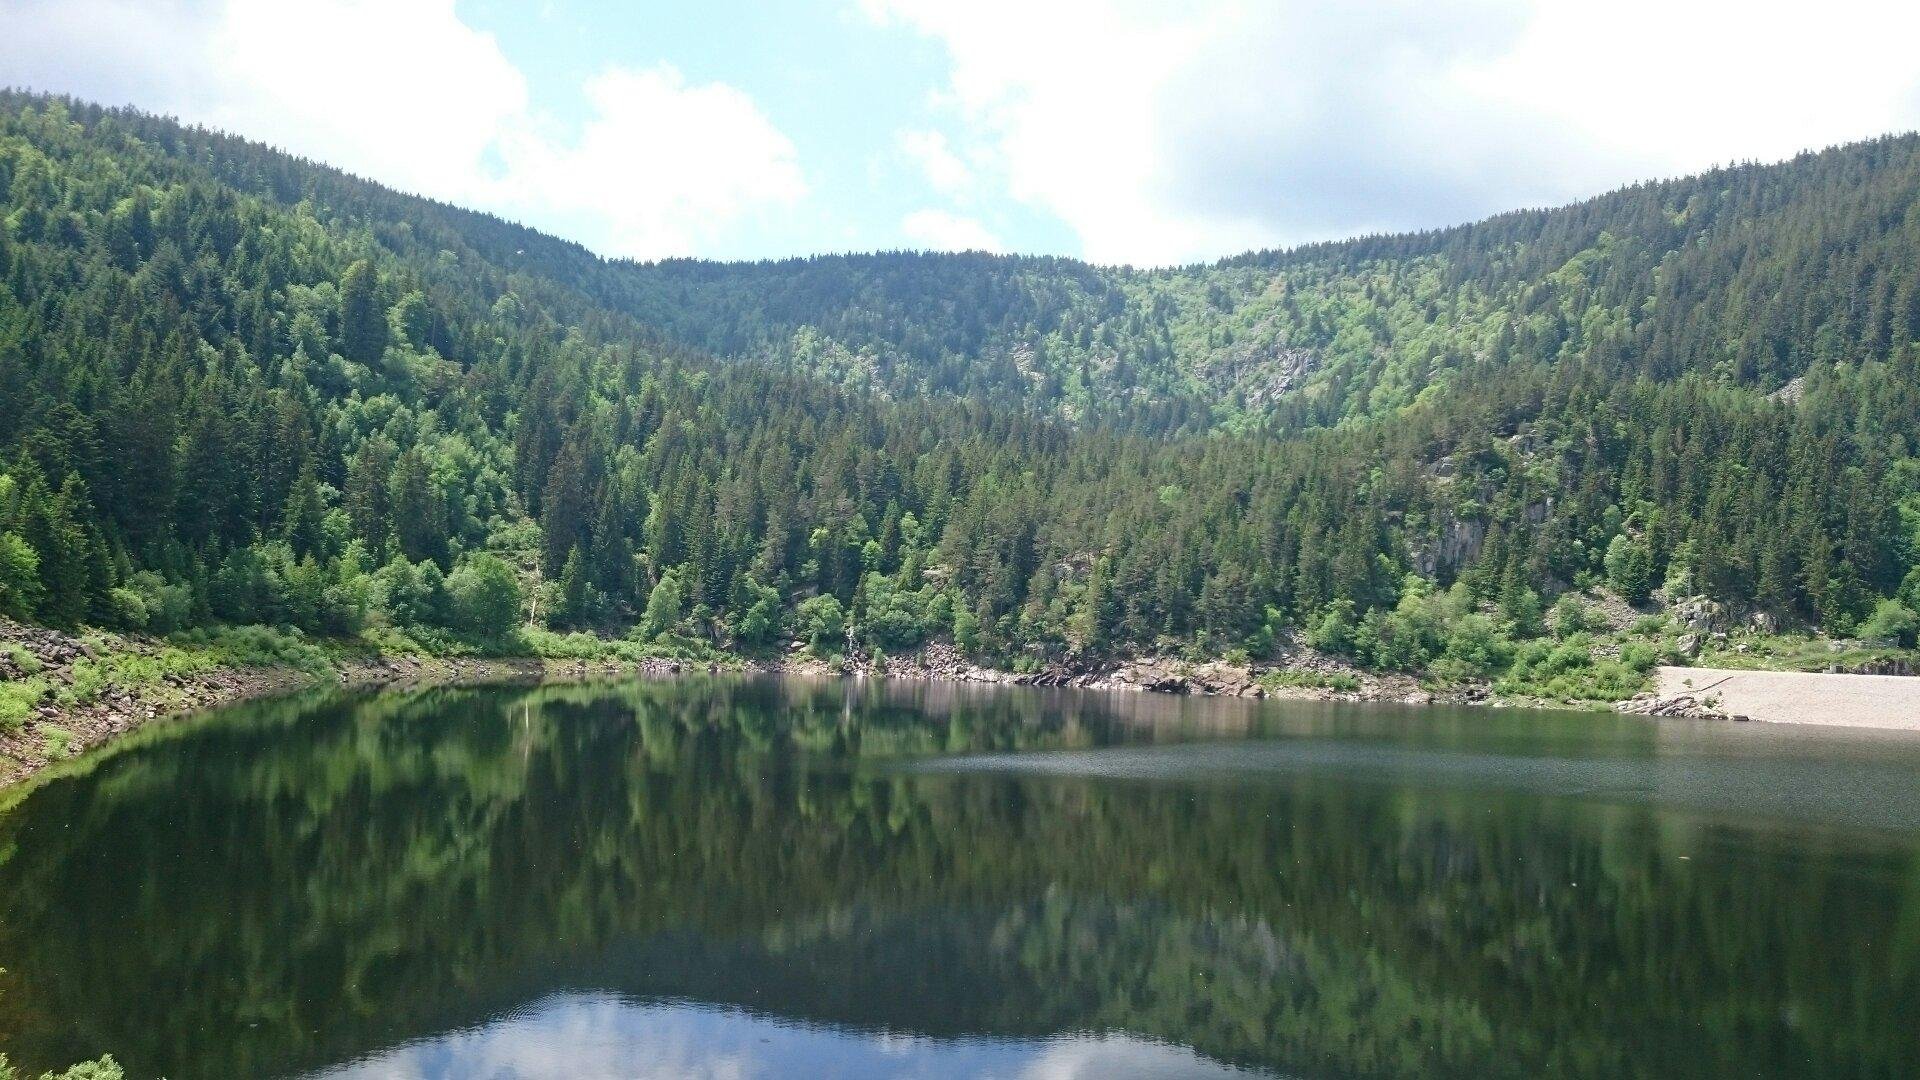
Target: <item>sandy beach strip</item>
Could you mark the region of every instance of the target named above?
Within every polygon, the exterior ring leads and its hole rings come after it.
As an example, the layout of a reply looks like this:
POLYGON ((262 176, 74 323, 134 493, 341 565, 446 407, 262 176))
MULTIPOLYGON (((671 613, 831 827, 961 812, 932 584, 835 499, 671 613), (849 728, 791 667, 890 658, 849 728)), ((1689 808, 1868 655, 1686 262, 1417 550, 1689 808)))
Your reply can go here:
POLYGON ((1920 731, 1920 677, 1741 670, 1685 667, 1661 667, 1658 672, 1660 697, 1664 698, 1687 694, 1708 699, 1718 696, 1716 711, 1757 721, 1920 731))

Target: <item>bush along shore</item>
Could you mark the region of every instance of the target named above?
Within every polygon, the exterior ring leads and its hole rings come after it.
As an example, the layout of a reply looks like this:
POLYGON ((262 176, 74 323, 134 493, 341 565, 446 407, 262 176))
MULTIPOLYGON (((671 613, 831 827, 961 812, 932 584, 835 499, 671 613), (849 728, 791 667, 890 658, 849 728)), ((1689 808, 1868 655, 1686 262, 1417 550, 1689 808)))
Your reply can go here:
POLYGON ((69 633, 0 618, 0 786, 11 783, 159 718, 253 698, 315 687, 676 672, 690 667, 824 675, 864 675, 1248 697, 1604 708, 1661 716, 1724 716, 1712 696, 1689 692, 1662 697, 1653 675, 1660 664, 1701 664, 1726 668, 1902 674, 1915 671, 1912 649, 1779 633, 1716 606, 1690 601, 1651 610, 1636 609, 1602 593, 1564 597, 1541 617, 1540 636, 1515 642, 1504 629, 1438 592, 1404 604, 1389 618, 1351 626, 1327 625, 1277 639, 1262 657, 1167 654, 1121 657, 1016 655, 1011 663, 987 663, 943 637, 891 653, 842 625, 784 642, 781 648, 744 655, 673 625, 616 637, 526 627, 488 638, 464 637, 418 628, 377 627, 350 638, 320 638, 263 626, 205 628, 160 637, 92 629, 69 633))
MULTIPOLYGON (((125 1073, 112 1056, 108 1055, 92 1061, 79 1063, 59 1072, 48 1071, 41 1074, 38 1080, 124 1080, 125 1073)), ((17 1069, 10 1064, 6 1056, 0 1053, 0 1080, 30 1080, 20 1076, 17 1069)))

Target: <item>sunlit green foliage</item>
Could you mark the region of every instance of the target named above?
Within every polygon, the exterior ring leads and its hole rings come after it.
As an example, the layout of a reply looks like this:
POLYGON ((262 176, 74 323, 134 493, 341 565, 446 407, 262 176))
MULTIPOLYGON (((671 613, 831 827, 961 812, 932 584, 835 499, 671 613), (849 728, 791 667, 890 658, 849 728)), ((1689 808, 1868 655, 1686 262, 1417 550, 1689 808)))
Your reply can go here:
MULTIPOLYGON (((123 1080, 124 1072, 109 1054, 94 1061, 80 1063, 63 1070, 42 1072, 39 1080, 123 1080)), ((18 1072, 9 1064, 5 1055, 0 1055, 0 1080, 20 1080, 18 1072)))
POLYGON ((1049 259, 893 254, 744 265, 618 263, 496 219, 402 196, 239 140, 124 111, 10 93, 0 110, 0 612, 64 627, 93 624, 160 633, 244 623, 493 649, 523 626, 670 642, 674 651, 901 650, 946 637, 978 659, 1029 669, 1072 655, 1143 651, 1266 659, 1292 630, 1371 665, 1452 680, 1502 675, 1522 642, 1549 634, 1557 595, 1605 583, 1630 601, 1694 593, 1772 613, 1789 625, 1909 641, 1888 601, 1920 573, 1920 261, 1915 260, 1920 139, 1886 139, 1766 167, 1744 166, 1437 233, 1373 238, 1150 273, 1049 259))

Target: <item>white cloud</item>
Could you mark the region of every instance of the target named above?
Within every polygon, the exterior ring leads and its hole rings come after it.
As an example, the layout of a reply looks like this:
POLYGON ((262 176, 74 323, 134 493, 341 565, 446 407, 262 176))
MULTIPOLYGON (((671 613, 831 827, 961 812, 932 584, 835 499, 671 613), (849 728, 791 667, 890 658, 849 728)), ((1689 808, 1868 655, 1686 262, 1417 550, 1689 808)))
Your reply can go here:
POLYGON ((1637 147, 1647 156, 1690 168, 1733 160, 1782 158, 1809 149, 1920 125, 1920 55, 1912 47, 1920 32, 1920 6, 1903 0, 1828 0, 1813 9, 1798 0, 1758 0, 1748 3, 1617 0, 1600 11, 1591 5, 1542 3, 1509 50, 1467 74, 1490 94, 1509 101, 1522 96, 1538 97, 1543 112, 1611 151, 1637 147))
POLYGON ((899 131, 897 138, 900 149, 919 169, 934 190, 948 196, 964 195, 972 185, 974 180, 972 170, 952 149, 945 135, 937 130, 916 130, 899 131))
POLYGON ((934 0, 865 0, 868 13, 881 21, 905 25, 942 41, 953 63, 945 100, 993 151, 1011 196, 1054 213, 1079 232, 1090 258, 1118 261, 1129 249, 1164 250, 1179 246, 1174 235, 1155 235, 1174 227, 1144 201, 1153 170, 1151 141, 1141 139, 1141 125, 1150 123, 1153 93, 1204 35, 1204 18, 1195 23, 1180 15, 1143 12, 1122 16, 1098 0, 1065 0, 1041 5, 1019 0, 982 0, 962 6, 934 0))
POLYGON ((749 221, 763 209, 792 206, 808 191, 793 143, 765 117, 745 93, 724 84, 689 85, 674 67, 663 65, 648 70, 610 69, 588 81, 586 91, 595 115, 571 146, 527 134, 510 139, 506 151, 508 202, 603 219, 612 251, 644 257, 692 254, 716 238, 720 229, 749 221))
POLYGON ((0 67, 6 82, 158 111, 246 135, 415 193, 492 210, 577 237, 605 253, 647 258, 697 253, 746 226, 767 209, 790 206, 807 192, 795 148, 744 93, 723 83, 690 84, 671 66, 604 69, 583 85, 592 114, 570 140, 530 107, 526 80, 493 38, 462 23, 451 0, 326 0, 297 4, 268 0, 0 0, 0 67))
MULTIPOLYGON (((1168 263, 1361 232, 1445 225, 1516 206, 1560 203, 1641 178, 1685 172, 1736 159, 1765 159, 1920 124, 1920 5, 1907 0, 1828 0, 1814 17, 1787 0, 1622 0, 1606 6, 1567 0, 1192 0, 1178 5, 1145 0, 856 0, 872 20, 936 42, 950 61, 928 115, 880 145, 860 147, 876 161, 911 161, 934 209, 908 215, 901 233, 929 246, 1003 246, 983 225, 1057 218, 1078 236, 1082 254, 1102 262, 1168 263)), ((492 36, 467 25, 449 0, 0 0, 0 82, 146 108, 235 131, 421 194, 492 210, 581 240, 606 253, 648 257, 754 249, 754 238, 830 235, 854 248, 884 241, 840 228, 888 229, 897 210, 872 186, 812 196, 797 148, 746 93, 724 82, 692 82, 671 66, 583 68, 579 86, 532 88, 492 36), (580 92, 586 113, 565 127, 532 101, 580 92), (840 214, 809 232, 792 228, 801 206, 840 214)))
POLYGON ((1257 246, 1454 222, 1515 206, 1562 202, 1643 177, 1690 171, 1734 159, 1766 158, 1920 124, 1919 5, 1881 0, 1831 0, 1811 19, 1799 3, 1642 0, 1603 5, 1543 0, 1398 0, 1333 6, 1304 0, 1201 0, 1175 7, 1136 0, 1066 0, 1041 6, 1022 0, 860 0, 869 18, 927 36, 943 45, 952 66, 938 104, 966 126, 963 143, 991 150, 1007 194, 1062 219, 1077 232, 1090 259, 1155 263, 1210 257, 1257 246))
POLYGON ((461 23, 450 0, 354 0, 293 4, 269 0, 232 0, 226 7, 210 41, 214 76, 225 90, 210 119, 218 127, 297 141, 298 149, 319 159, 410 190, 464 199, 480 193, 478 162, 505 130, 524 122, 528 106, 526 81, 491 37, 461 23))
POLYGON ((937 209, 923 209, 907 214, 901 222, 901 231, 915 247, 927 250, 1003 252, 1007 246, 980 221, 937 209))

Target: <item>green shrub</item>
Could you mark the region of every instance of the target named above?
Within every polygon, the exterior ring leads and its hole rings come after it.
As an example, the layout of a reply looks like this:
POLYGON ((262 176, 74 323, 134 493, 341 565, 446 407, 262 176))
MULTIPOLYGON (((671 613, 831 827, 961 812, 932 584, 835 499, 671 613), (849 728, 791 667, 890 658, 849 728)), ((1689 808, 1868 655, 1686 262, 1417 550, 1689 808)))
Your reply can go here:
POLYGON ((32 678, 0 683, 0 734, 13 734, 19 731, 46 695, 48 687, 44 680, 32 678))
POLYGON ((122 587, 113 590, 111 597, 116 616, 124 628, 164 635, 183 629, 191 622, 192 596, 190 586, 171 583, 153 571, 141 571, 130 576, 122 587))
POLYGON ((1500 600, 1500 611, 1510 624, 1510 634, 1515 638, 1536 638, 1546 631, 1541 600, 1537 592, 1529 588, 1518 588, 1504 592, 1500 600))
MULTIPOLYGON (((124 1072, 111 1055, 107 1055, 93 1061, 79 1063, 63 1071, 42 1073, 39 1080, 124 1080, 124 1072)), ((17 1071, 4 1055, 0 1055, 0 1080, 21 1080, 17 1071)))
MULTIPOLYGON (((33 548, 15 532, 0 532, 0 614, 24 620, 32 618, 44 600, 44 591, 39 574, 39 559, 33 548)), ((0 481, 7 479, 0 475, 0 481)))
POLYGON ((633 638, 642 642, 649 642, 657 638, 674 633, 678 630, 684 614, 685 592, 682 581, 683 573, 681 567, 673 567, 662 573, 658 581, 649 592, 646 606, 641 618, 632 631, 633 638))
POLYGON ((48 759, 57 760, 67 757, 72 751, 73 734, 69 729, 53 724, 44 722, 37 728, 43 739, 43 752, 48 759))
POLYGON ((253 625, 192 630, 175 636, 169 641, 172 648, 161 650, 161 659, 182 674, 216 664, 262 667, 291 667, 317 674, 329 672, 331 668, 327 655, 302 637, 299 632, 253 625))
POLYGON ((1576 634, 1586 633, 1599 628, 1598 619, 1577 594, 1570 592, 1562 595, 1555 603, 1549 615, 1549 619, 1554 636, 1564 639, 1576 634))
POLYGON ((30 675, 36 674, 43 669, 43 664, 33 653, 21 646, 10 644, 0 645, 0 653, 8 657, 13 667, 23 674, 30 675))
POLYGON ((519 609, 522 598, 518 581, 512 569, 496 556, 481 552, 465 562, 447 581, 447 590, 452 595, 458 628, 486 637, 501 636, 512 630, 519 620, 519 609))
POLYGON ((967 655, 975 655, 980 645, 980 621, 977 615, 962 603, 955 603, 953 609, 953 638, 956 648, 967 655))
POLYGON ((1268 672, 1260 676, 1256 682, 1269 690, 1292 688, 1327 689, 1342 692, 1357 692, 1362 684, 1358 677, 1348 672, 1323 672, 1283 670, 1268 672))
POLYGON ((427 655, 432 652, 418 640, 417 630, 410 628, 406 629, 390 626, 369 626, 360 634, 360 640, 375 654, 390 656, 406 656, 427 655))
POLYGON ((1568 702, 1615 701, 1630 697, 1645 688, 1651 666, 1651 650, 1636 651, 1629 660, 1594 660, 1589 636, 1579 632, 1563 642, 1530 641, 1520 646, 1509 674, 1495 683, 1496 690, 1505 695, 1537 697, 1568 702))
POLYGON ((1432 607, 1423 596, 1408 593, 1392 613, 1370 612, 1354 638, 1354 652, 1368 660, 1376 667, 1388 670, 1413 671, 1422 668, 1442 648, 1446 631, 1445 615, 1432 607))
POLYGON ((397 554, 393 559, 366 578, 372 605, 379 610, 392 625, 404 627, 425 626, 445 626, 453 620, 453 604, 446 582, 437 565, 428 560, 415 564, 397 554))
POLYGON ((1652 645, 1642 642, 1629 642, 1622 647, 1620 662, 1631 670, 1644 674, 1656 666, 1658 659, 1658 652, 1652 645))
POLYGON ((622 657, 634 660, 652 659, 685 661, 699 663, 714 663, 731 662, 734 658, 702 638, 676 633, 666 633, 646 642, 628 641, 623 644, 622 657))
POLYGON ((918 644, 944 624, 945 592, 931 585, 915 590, 896 588, 890 578, 877 572, 868 572, 863 579, 861 591, 865 606, 861 628, 870 639, 883 648, 906 649, 918 644))
POLYGON ((1653 582, 1652 555, 1650 548, 1645 542, 1632 539, 1624 534, 1613 536, 1605 552, 1604 561, 1609 583, 1628 602, 1636 604, 1643 602, 1651 592, 1653 582))
POLYGON ((649 648, 631 640, 609 639, 585 632, 562 633, 543 628, 530 627, 520 630, 517 643, 524 652, 546 659, 557 660, 618 660, 631 662, 650 657, 649 648))
POLYGON ((732 631, 738 644, 749 647, 761 647, 772 643, 781 632, 784 612, 778 590, 747 578, 742 587, 752 597, 732 631))
POLYGON ((1315 648, 1325 652, 1346 653, 1353 652, 1360 626, 1353 602, 1343 599, 1332 601, 1308 627, 1307 642, 1315 648))
POLYGON ((839 642, 845 631, 845 612, 838 599, 829 593, 807 598, 799 604, 795 612, 796 630, 814 651, 818 652, 825 648, 831 648, 839 642))
POLYGON ((1920 630, 1920 616, 1897 599, 1881 600, 1872 613, 1858 628, 1857 637, 1873 643, 1905 647, 1912 647, 1920 630))
POLYGON ((1512 661, 1514 646, 1501 629, 1490 617, 1470 612, 1455 620, 1450 630, 1443 655, 1430 668, 1435 676, 1447 681, 1460 681, 1489 677, 1505 669, 1512 661))
POLYGON ((1896 598, 1911 609, 1920 610, 1920 566, 1914 566, 1905 576, 1896 593, 1896 598))

